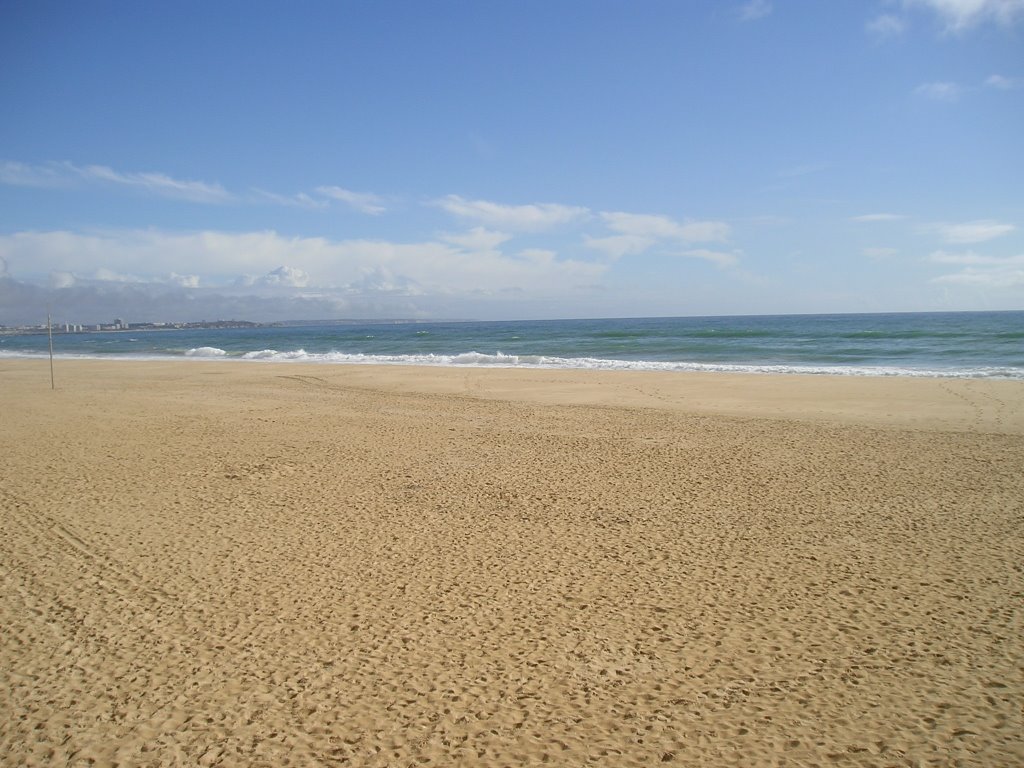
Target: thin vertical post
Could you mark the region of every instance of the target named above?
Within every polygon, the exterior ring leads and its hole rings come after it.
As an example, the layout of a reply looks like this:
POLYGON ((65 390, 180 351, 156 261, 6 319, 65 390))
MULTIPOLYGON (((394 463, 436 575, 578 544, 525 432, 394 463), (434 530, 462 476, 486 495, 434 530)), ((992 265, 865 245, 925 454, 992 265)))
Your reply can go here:
POLYGON ((55 390, 54 372, 53 363, 53 349, 52 326, 50 313, 48 311, 47 322, 49 345, 49 355, 51 379, 51 390, 55 390))

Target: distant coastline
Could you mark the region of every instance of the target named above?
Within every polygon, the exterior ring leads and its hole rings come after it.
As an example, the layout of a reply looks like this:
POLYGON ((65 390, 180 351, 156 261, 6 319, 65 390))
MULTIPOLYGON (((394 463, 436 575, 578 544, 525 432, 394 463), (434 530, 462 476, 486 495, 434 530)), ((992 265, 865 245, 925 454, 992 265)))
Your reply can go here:
MULTIPOLYGON (((197 321, 189 322, 152 322, 124 323, 116 320, 110 323, 53 323, 52 330, 53 334, 95 333, 112 333, 181 330, 205 330, 277 328, 321 326, 419 324, 442 322, 473 322, 469 320, 452 319, 448 320, 395 318, 391 319, 342 319, 320 320, 294 320, 263 322, 239 320, 197 321)), ((0 335, 25 335, 46 334, 50 330, 45 323, 36 325, 0 326, 0 335)))
MULTIPOLYGON (((67 323, 53 323, 52 328, 53 334, 94 333, 110 332, 114 333, 148 331, 215 329, 240 328, 254 328, 267 327, 267 324, 247 321, 230 320, 208 321, 178 323, 123 323, 119 321, 97 324, 67 323)), ((51 329, 45 324, 28 326, 0 327, 0 334, 18 335, 47 334, 51 329)))

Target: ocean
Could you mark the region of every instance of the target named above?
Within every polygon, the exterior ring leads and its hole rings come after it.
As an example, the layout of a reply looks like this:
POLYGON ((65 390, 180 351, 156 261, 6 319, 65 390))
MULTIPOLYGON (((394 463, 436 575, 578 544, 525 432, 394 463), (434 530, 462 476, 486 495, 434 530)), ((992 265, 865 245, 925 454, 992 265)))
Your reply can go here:
MULTIPOLYGON (((59 357, 93 358, 288 361, 328 364, 397 364, 453 366, 819 374, 832 375, 996 378, 1024 380, 1024 311, 1002 312, 851 314, 468 322, 349 322, 233 328, 134 330, 54 334, 54 354, 59 357)), ((31 357, 48 355, 46 334, 0 334, 0 357, 31 357)))

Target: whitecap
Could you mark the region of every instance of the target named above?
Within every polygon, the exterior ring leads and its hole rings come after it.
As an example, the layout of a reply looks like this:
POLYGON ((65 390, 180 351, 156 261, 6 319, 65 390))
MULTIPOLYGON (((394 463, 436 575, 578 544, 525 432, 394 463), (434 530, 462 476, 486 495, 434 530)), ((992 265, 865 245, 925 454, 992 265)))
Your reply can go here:
POLYGON ((318 357, 309 355, 302 349, 283 352, 271 349, 246 352, 241 358, 248 360, 265 360, 276 361, 299 360, 309 360, 318 357))
POLYGON ((223 357, 227 355, 226 351, 222 349, 214 347, 204 346, 205 347, 192 348, 185 352, 185 356, 196 357, 223 357))

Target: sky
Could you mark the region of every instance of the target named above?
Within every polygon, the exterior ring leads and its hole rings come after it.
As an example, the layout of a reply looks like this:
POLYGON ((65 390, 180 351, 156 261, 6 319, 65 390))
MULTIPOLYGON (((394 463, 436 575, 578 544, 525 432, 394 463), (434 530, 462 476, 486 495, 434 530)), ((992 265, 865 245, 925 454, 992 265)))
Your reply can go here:
POLYGON ((72 323, 361 318, 496 319, 1024 309, 1024 0, 404 0, 313 2, 0 0, 0 324, 72 323))

